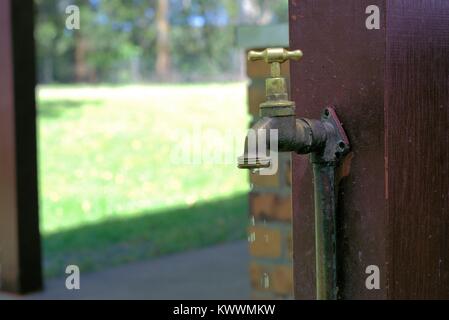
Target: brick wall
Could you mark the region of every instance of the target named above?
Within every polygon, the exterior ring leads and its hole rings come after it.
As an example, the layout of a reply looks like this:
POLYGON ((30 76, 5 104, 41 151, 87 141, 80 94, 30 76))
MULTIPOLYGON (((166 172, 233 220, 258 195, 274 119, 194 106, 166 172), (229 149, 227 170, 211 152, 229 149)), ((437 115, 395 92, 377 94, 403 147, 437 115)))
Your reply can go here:
MULTIPOLYGON (((253 291, 252 295, 254 299, 293 299, 292 237, 291 221, 292 217, 291 192, 291 176, 290 153, 280 153, 278 174, 271 176, 262 176, 250 173, 250 180, 252 187, 249 197, 250 205, 250 225, 248 229, 249 250, 251 258, 249 269, 251 283, 253 291)), ((247 76, 251 79, 248 88, 248 104, 249 112, 253 117, 253 121, 257 121, 259 114, 259 104, 265 100, 265 79, 269 76, 270 70, 269 66, 263 62, 248 62, 247 67, 247 76)), ((289 79, 289 62, 282 64, 282 75, 289 79)))

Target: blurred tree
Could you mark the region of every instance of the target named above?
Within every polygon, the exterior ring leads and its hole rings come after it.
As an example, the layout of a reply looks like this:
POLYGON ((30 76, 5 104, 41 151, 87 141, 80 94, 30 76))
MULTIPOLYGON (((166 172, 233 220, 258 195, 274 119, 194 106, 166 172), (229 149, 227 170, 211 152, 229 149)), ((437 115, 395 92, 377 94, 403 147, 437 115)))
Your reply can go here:
POLYGON ((170 42, 169 37, 170 28, 169 15, 169 0, 158 0, 157 10, 156 17, 157 39, 157 48, 156 69, 156 73, 159 79, 164 80, 168 80, 171 74, 170 42))
POLYGON ((234 29, 237 24, 261 24, 286 22, 288 17, 286 0, 83 0, 35 0, 38 8, 36 35, 38 52, 37 56, 39 81, 44 82, 130 82, 173 79, 203 80, 207 78, 219 79, 238 74, 238 65, 232 63, 236 54, 234 39, 234 29), (81 22, 81 30, 69 30, 65 28, 66 15, 65 8, 73 3, 80 8, 81 22))
POLYGON ((70 49, 73 47, 63 31, 65 23, 65 16, 61 13, 56 1, 40 0, 36 0, 36 5, 39 11, 36 21, 36 29, 35 34, 37 42, 38 75, 39 81, 46 82, 52 82, 56 80, 63 81, 67 81, 69 72, 64 66, 70 58, 70 49))
POLYGON ((42 40, 39 44, 38 57, 41 62, 40 69, 41 67, 41 77, 44 82, 52 82, 54 79, 54 68, 53 64, 54 56, 53 58, 54 53, 52 52, 53 44, 57 36, 57 32, 55 24, 49 20, 40 22, 36 30, 37 38, 42 40))

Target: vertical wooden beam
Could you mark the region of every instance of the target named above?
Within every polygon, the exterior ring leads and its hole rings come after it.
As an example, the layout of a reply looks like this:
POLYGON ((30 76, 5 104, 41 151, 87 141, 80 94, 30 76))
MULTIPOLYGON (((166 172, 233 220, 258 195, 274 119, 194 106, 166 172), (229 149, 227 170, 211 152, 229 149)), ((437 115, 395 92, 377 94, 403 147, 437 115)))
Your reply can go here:
MULTIPOLYGON (((365 8, 371 4, 379 6, 381 12, 385 12, 384 0, 350 0, 337 3, 333 0, 291 1, 290 14, 291 49, 302 49, 305 55, 301 62, 291 62, 292 97, 297 104, 297 115, 302 117, 319 118, 324 107, 334 105, 349 137, 354 156, 349 177, 344 180, 340 190, 344 195, 340 202, 340 210, 337 218, 338 228, 338 274, 340 298, 382 299, 387 297, 385 276, 386 264, 385 249, 387 233, 386 226, 386 207, 384 185, 384 84, 385 30, 367 30, 365 24, 365 8), (369 265, 378 265, 381 271, 381 290, 367 290, 365 286, 365 268, 369 265)), ((296 156, 293 165, 293 219, 295 290, 297 299, 312 299, 316 298, 315 283, 315 247, 314 224, 313 177, 309 158, 296 156)))
MULTIPOLYGON (((298 116, 317 118, 325 106, 334 105, 349 137, 354 154, 349 177, 343 180, 339 202, 337 246, 340 297, 344 299, 372 299, 449 298, 449 34, 449 2, 444 0, 350 0, 338 2, 331 0, 290 0, 290 48, 304 50, 303 61, 291 63, 292 98, 296 101, 298 116), (381 279, 380 288, 371 290, 366 287, 366 268, 371 265, 379 266, 381 279), (380 9, 380 29, 367 29, 365 22, 369 15, 365 10, 373 4, 380 9)), ((293 202, 295 294, 297 298, 313 299, 315 295, 314 221, 313 217, 312 176, 309 162, 306 157, 294 157, 293 174, 293 202)))
POLYGON ((34 6, 32 0, 21 1, 3 0, 0 4, 0 161, 0 290, 17 293, 25 293, 41 289, 42 285, 41 264, 41 255, 38 210, 36 132, 34 37, 34 6))
POLYGON ((386 178, 388 195, 389 226, 390 296, 396 299, 449 299, 449 2, 445 0, 414 1, 406 0, 387 1, 387 32, 385 93, 386 115, 386 154, 388 174, 386 178))

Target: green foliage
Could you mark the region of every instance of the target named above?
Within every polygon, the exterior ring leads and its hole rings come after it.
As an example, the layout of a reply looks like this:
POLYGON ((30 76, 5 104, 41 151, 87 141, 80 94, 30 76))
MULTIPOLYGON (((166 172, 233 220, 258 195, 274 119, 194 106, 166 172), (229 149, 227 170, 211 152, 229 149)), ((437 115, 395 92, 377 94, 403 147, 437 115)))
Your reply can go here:
MULTIPOLYGON (((36 32, 39 81, 44 82, 72 82, 76 80, 76 69, 80 63, 89 70, 89 77, 82 81, 111 82, 135 82, 145 80, 154 80, 154 73, 156 57, 156 41, 157 33, 156 22, 157 0, 36 0, 38 12, 36 32), (72 31, 65 28, 66 15, 65 8, 72 3, 80 7, 81 29, 72 31), (86 53, 77 59, 77 50, 81 45, 85 46, 86 53)), ((241 2, 236 0, 170 0, 170 15, 168 19, 171 26, 170 32, 171 56, 175 78, 188 80, 225 74, 233 74, 237 69, 233 63, 236 51, 234 42, 235 26, 239 23, 245 23, 241 10, 241 2)), ((287 22, 287 0, 276 1, 258 0, 250 0, 251 4, 264 12, 269 11, 272 16, 271 23, 287 22)))

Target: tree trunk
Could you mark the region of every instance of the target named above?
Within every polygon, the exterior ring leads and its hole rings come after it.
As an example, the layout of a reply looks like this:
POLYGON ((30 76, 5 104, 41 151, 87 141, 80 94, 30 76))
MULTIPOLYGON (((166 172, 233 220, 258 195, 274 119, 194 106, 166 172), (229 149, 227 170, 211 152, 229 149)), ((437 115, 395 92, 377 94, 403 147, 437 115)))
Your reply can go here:
POLYGON ((89 69, 86 62, 87 44, 85 39, 77 32, 75 38, 76 43, 75 48, 75 80, 78 82, 84 82, 89 81, 89 69))
POLYGON ((169 80, 171 73, 171 66, 170 51, 169 36, 170 28, 168 12, 169 10, 169 0, 158 0, 157 15, 156 14, 157 37, 157 47, 156 70, 156 74, 160 80, 165 81, 169 80))

